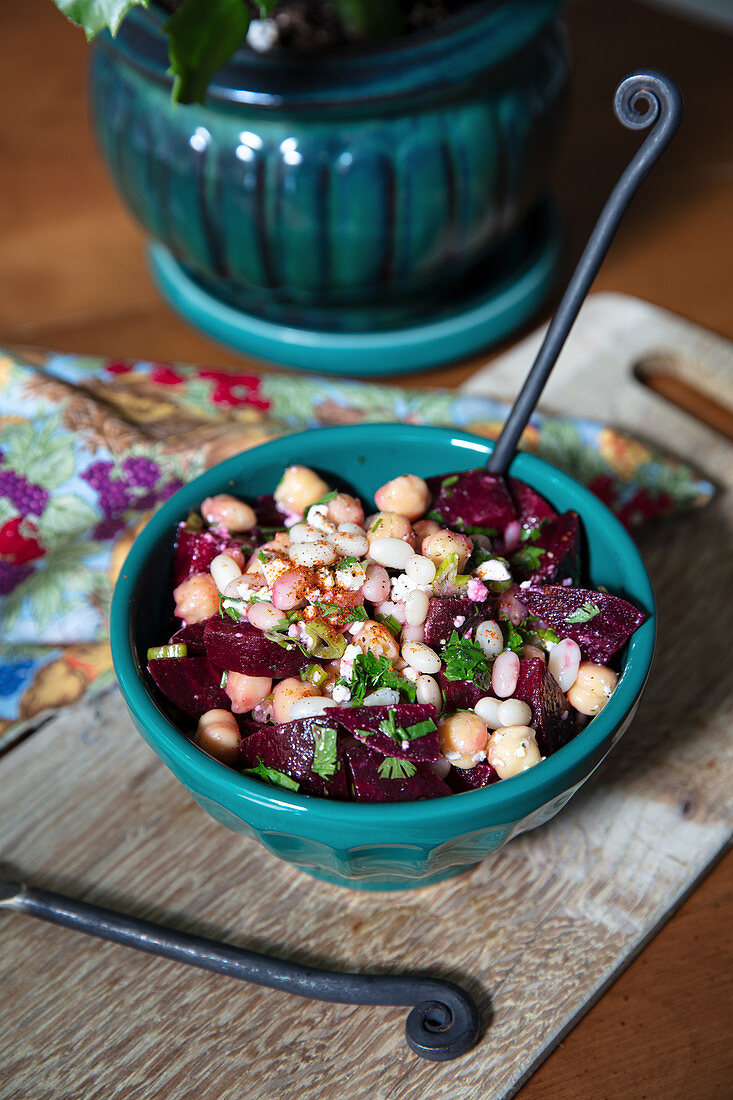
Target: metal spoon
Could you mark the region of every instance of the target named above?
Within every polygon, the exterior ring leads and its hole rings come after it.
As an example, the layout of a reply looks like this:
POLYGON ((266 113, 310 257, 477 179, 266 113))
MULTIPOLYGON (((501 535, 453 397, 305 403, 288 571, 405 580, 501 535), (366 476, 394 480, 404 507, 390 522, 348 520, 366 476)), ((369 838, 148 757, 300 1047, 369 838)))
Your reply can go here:
POLYGON ((605 204, 565 291, 529 373, 486 464, 487 471, 501 475, 506 474, 523 431, 531 416, 583 302, 587 295, 632 197, 677 130, 683 114, 683 101, 678 87, 669 76, 654 70, 642 70, 627 76, 617 87, 614 99, 614 111, 620 122, 629 129, 645 129, 654 123, 653 128, 621 176, 605 204))
POLYGON ((448 1061, 466 1052, 477 1042, 479 1025, 478 1011, 472 998, 459 986, 441 979, 332 972, 288 962, 158 925, 41 889, 8 882, 0 876, 0 908, 28 915, 143 951, 254 983, 316 1000, 346 1004, 413 1006, 405 1022, 406 1042, 417 1055, 430 1061, 448 1061))

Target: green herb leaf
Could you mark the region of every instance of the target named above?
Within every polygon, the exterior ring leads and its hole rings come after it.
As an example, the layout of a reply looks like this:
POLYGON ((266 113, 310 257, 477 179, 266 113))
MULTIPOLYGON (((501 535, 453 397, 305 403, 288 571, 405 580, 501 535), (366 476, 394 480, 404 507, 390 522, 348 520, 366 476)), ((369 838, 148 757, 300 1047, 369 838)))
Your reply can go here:
POLYGON ((442 648, 441 657, 445 665, 445 678, 450 681, 463 680, 473 681, 480 687, 488 686, 490 682, 490 673, 486 657, 478 643, 468 638, 463 638, 454 630, 446 644, 442 648))
POLYGON ((405 732, 408 740, 413 740, 435 730, 437 724, 431 719, 426 719, 405 727, 405 732))
POLYGON ((542 556, 547 552, 544 548, 526 545, 510 557, 510 566, 514 569, 530 573, 536 571, 540 566, 542 556))
POLYGON ((548 522, 550 517, 545 517, 540 521, 538 525, 532 528, 527 528, 523 529, 520 536, 522 542, 537 542, 540 536, 543 526, 548 522))
POLYGON ((431 510, 426 513, 426 518, 431 520, 440 524, 441 528, 444 525, 445 521, 443 516, 435 510, 431 510))
POLYGON ((336 569, 349 568, 358 563, 358 559, 352 556, 352 557, 343 558, 336 564, 336 569))
POLYGON ((306 508, 306 515, 310 508, 316 507, 328 503, 338 495, 338 491, 334 489, 325 494, 306 508))
POLYGON ((522 635, 512 622, 508 620, 504 620, 501 624, 505 642, 505 648, 521 657, 524 645, 524 639, 522 635))
POLYGON ((175 643, 147 649, 147 661, 153 660, 181 657, 187 657, 187 645, 184 643, 175 643))
POLYGON ((337 729, 333 727, 322 726, 314 724, 313 729, 315 747, 312 768, 313 772, 324 778, 332 776, 337 771, 337 729))
POLYGON ((222 674, 220 682, 220 688, 225 689, 227 684, 229 675, 229 671, 225 670, 222 674))
POLYGON ((570 615, 565 617, 566 622, 574 624, 580 624, 589 621, 600 613, 600 607, 596 604, 588 600, 578 609, 570 615))
POLYGON ((370 652, 355 656, 350 677, 339 677, 337 684, 349 687, 353 703, 361 703, 366 696, 381 688, 389 688, 405 693, 411 701, 414 701, 416 692, 415 686, 395 672, 389 660, 383 656, 377 657, 370 652))
POLYGON ((490 527, 471 525, 465 524, 462 520, 458 520, 454 525, 456 530, 463 534, 470 535, 481 535, 489 538, 497 537, 497 529, 490 527))
POLYGON ((370 533, 375 533, 380 527, 383 523, 383 518, 379 517, 370 528, 370 533))
POLYGON ((233 621, 238 622, 242 621, 242 617, 239 613, 236 608, 232 606, 231 601, 220 595, 219 598, 219 614, 222 618, 227 614, 233 621))
POLYGON ((417 771, 415 764, 410 761, 392 757, 386 757, 378 767, 378 775, 384 779, 397 779, 408 778, 414 775, 417 771))
POLYGON ((457 475, 451 475, 443 479, 441 483, 441 491, 451 487, 457 483, 460 477, 456 474, 457 475))
POLYGON ((350 610, 346 620, 348 622, 368 621, 368 614, 366 610, 363 606, 359 605, 350 610))
POLYGON ((257 560, 262 563, 267 563, 268 559, 267 555, 260 549, 257 553, 257 560))
POLYGON ((301 784, 285 773, 269 767, 263 764, 259 757, 256 767, 244 769, 244 774, 256 775, 273 785, 288 790, 298 791, 301 784))
POLYGON ((543 648, 549 651, 556 644, 560 641, 560 637, 555 631, 550 628, 537 628, 533 631, 543 648))

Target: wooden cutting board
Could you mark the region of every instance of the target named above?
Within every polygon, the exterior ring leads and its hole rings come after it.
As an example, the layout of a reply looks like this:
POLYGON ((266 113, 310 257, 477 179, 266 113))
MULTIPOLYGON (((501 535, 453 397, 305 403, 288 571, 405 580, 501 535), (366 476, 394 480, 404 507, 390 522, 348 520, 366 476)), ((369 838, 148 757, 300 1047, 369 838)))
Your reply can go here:
MULTIPOLYGON (((639 360, 662 352, 692 379, 709 378, 710 391, 733 380, 732 346, 652 306, 616 295, 601 295, 587 302, 544 403, 622 425, 688 456, 723 489, 709 509, 653 526, 640 540, 659 598, 659 646, 652 677, 637 719, 608 761, 559 816, 534 834, 522 836, 472 872, 422 891, 365 895, 322 884, 277 861, 257 845, 225 831, 203 814, 133 730, 116 690, 61 712, 0 759, 0 846, 5 870, 51 888, 191 931, 310 964, 358 971, 425 972, 462 982, 480 1003, 485 1031, 478 1047, 458 1061, 441 1065, 422 1062, 405 1046, 403 1010, 318 1004, 177 965, 15 915, 0 916, 0 1095, 5 1100, 48 1097, 305 1100, 348 1097, 375 1100, 496 1100, 511 1096, 691 890, 731 837, 733 756, 729 735, 733 710, 727 685, 730 629, 719 609, 733 588, 730 547, 733 447, 718 433, 701 425, 637 382, 631 369, 639 360)), ((512 395, 531 358, 536 335, 470 380, 468 391, 512 395)))

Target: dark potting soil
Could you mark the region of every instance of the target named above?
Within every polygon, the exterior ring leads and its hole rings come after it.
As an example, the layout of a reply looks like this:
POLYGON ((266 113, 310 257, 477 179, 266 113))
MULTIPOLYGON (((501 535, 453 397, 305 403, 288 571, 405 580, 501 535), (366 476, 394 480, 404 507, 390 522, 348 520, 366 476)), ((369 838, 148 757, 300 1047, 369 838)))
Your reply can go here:
MULTIPOLYGON (((326 0, 280 0, 269 18, 275 22, 278 32, 277 46, 300 52, 312 52, 328 50, 359 39, 345 27, 336 9, 326 0)), ((425 30, 440 23, 456 12, 471 5, 476 0, 403 0, 402 5, 404 12, 404 33, 425 30)), ((156 0, 157 6, 171 12, 180 6, 182 0, 156 0)), ((257 13, 256 6, 252 5, 255 17, 257 13)))

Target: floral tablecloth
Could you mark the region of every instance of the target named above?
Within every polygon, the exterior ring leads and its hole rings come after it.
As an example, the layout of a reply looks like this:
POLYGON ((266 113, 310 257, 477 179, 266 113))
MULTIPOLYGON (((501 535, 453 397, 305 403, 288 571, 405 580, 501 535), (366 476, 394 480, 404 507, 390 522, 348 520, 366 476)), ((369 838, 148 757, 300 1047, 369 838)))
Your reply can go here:
MULTIPOLYGON (((72 703, 89 688, 106 686, 113 678, 107 635, 107 617, 112 587, 130 545, 151 511, 184 482, 220 460, 281 434, 317 426, 368 421, 395 421, 456 426, 494 438, 507 412, 504 403, 450 391, 405 389, 326 378, 244 373, 167 363, 109 361, 25 349, 0 353, 0 738, 52 708, 72 703)), ((534 416, 521 444, 587 484, 630 528, 646 519, 705 504, 714 489, 688 466, 608 426, 588 421, 534 416)))

